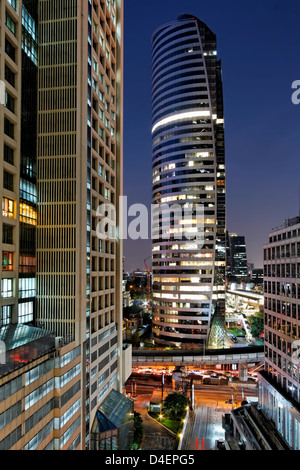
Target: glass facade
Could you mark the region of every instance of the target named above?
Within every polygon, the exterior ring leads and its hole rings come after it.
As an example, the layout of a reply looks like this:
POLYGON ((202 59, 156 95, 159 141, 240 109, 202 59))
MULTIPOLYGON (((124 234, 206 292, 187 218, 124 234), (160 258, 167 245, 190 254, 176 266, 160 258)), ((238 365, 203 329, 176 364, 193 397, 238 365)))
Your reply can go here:
POLYGON ((170 345, 192 344, 202 347, 208 343, 211 322, 215 306, 225 315, 225 174, 224 129, 221 71, 221 65, 216 56, 216 36, 204 23, 190 15, 181 15, 177 21, 162 26, 154 33, 152 41, 152 90, 153 190, 154 218, 152 267, 153 273, 153 333, 156 343, 170 345), (197 240, 200 225, 202 229, 201 242, 197 240), (185 214, 189 214, 188 220, 182 220, 185 214))

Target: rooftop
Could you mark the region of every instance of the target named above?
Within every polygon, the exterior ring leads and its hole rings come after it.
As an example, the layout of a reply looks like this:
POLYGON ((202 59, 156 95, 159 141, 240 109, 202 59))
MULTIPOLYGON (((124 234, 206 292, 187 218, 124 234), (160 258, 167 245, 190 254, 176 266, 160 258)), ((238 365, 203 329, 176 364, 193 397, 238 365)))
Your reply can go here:
POLYGON ((13 325, 7 325, 0 328, 0 353, 0 374, 2 374, 27 363, 35 359, 41 355, 55 348, 55 335, 51 332, 28 325, 20 324, 13 325))

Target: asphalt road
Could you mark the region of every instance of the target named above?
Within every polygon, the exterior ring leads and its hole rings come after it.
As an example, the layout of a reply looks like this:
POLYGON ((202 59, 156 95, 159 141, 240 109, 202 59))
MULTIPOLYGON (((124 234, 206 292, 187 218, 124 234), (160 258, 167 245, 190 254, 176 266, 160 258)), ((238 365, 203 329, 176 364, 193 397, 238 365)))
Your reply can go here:
MULTIPOLYGON (((219 438, 225 438, 225 432, 222 426, 222 416, 226 413, 230 413, 233 405, 226 403, 226 399, 231 397, 231 386, 222 387, 212 386, 202 386, 200 390, 195 390, 195 395, 194 410, 190 415, 189 419, 183 439, 182 446, 182 450, 214 450, 216 442, 219 438)), ((250 397, 257 397, 257 388, 250 386, 237 384, 233 390, 235 407, 240 406, 243 398, 250 397)))
MULTIPOLYGON (((235 383, 224 386, 216 385, 205 385, 195 383, 194 396, 194 410, 190 415, 183 438, 181 450, 211 450, 215 448, 216 440, 225 437, 225 432, 222 426, 222 416, 232 410, 232 403, 226 403, 227 399, 231 399, 233 393, 234 401, 234 407, 240 406, 243 399, 250 397, 257 397, 258 393, 256 385, 248 383, 235 383)), ((141 412, 143 418, 145 431, 145 437, 143 445, 143 450, 160 449, 171 449, 174 443, 172 435, 149 417, 147 413, 147 409, 153 390, 162 388, 160 382, 149 377, 145 382, 142 377, 135 380, 136 385, 134 389, 138 397, 135 403, 135 410, 141 412)), ((130 380, 126 388, 128 393, 132 393, 132 388, 130 380)), ((171 391, 170 385, 165 384, 165 389, 171 391)))

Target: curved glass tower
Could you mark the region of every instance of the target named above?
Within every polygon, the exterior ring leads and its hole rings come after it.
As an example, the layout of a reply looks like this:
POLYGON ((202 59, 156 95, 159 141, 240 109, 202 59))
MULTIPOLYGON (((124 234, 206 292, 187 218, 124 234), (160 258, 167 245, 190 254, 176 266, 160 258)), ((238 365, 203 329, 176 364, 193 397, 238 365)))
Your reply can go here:
POLYGON ((200 20, 191 15, 182 15, 176 21, 163 25, 155 31, 152 40, 152 113, 153 177, 153 230, 152 234, 153 250, 152 266, 153 272, 153 335, 156 344, 183 347, 196 346, 223 347, 222 327, 225 313, 225 172, 224 127, 221 63, 217 58, 215 34, 200 20), (200 229, 202 234, 201 245, 196 237, 200 229))

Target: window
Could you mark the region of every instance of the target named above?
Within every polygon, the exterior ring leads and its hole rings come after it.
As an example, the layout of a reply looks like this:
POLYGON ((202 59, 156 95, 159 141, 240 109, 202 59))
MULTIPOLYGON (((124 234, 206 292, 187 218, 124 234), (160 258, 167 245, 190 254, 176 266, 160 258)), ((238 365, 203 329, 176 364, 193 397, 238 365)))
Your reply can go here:
POLYGON ((2 298, 9 298, 13 297, 13 279, 2 279, 1 284, 1 294, 2 298))
POLYGON ((9 252, 3 251, 2 254, 2 270, 5 271, 12 271, 13 269, 13 252, 9 252))
POLYGON ((10 173, 6 171, 4 171, 3 174, 3 187, 8 190, 11 191, 13 191, 13 175, 10 173))
POLYGON ((22 299, 34 297, 36 293, 36 282, 35 278, 19 278, 19 298, 23 298, 22 299))
POLYGON ((13 113, 15 113, 15 100, 10 94, 6 92, 5 97, 5 105, 7 109, 13 113))
POLYGON ((10 5, 17 11, 17 1, 15 0, 7 0, 10 5))
POLYGON ((9 225, 3 224, 2 237, 2 243, 9 244, 13 244, 13 227, 9 225))
POLYGON ((14 61, 15 61, 15 52, 16 52, 15 48, 6 37, 5 42, 5 51, 8 56, 14 61))
POLYGON ((37 215, 36 211, 33 207, 23 203, 20 203, 20 221, 31 225, 36 225, 37 223, 37 215))
POLYGON ((37 201, 37 196, 36 187, 34 184, 27 181, 21 178, 20 181, 20 197, 27 200, 29 202, 36 203, 37 201))
POLYGON ((98 72, 98 64, 96 60, 94 58, 93 61, 93 68, 96 73, 98 72))
POLYGON ((54 389, 54 380, 53 378, 35 390, 30 394, 25 397, 25 410, 26 410, 36 403, 38 401, 47 394, 54 389))
POLYGON ((9 30, 15 35, 16 35, 16 24, 9 14, 10 13, 6 12, 6 23, 5 23, 9 30))
POLYGON ((37 65, 38 61, 37 33, 36 28, 36 24, 33 18, 26 9, 24 5, 22 5, 22 24, 23 28, 22 37, 22 48, 28 57, 32 60, 35 65, 37 65))
POLYGON ((14 87, 15 87, 15 74, 6 64, 5 67, 5 79, 8 83, 14 87))
POLYGON ((36 174, 36 166, 34 161, 29 157, 22 156, 21 163, 21 171, 22 175, 28 176, 30 178, 35 178, 36 174))
POLYGON ((3 197, 2 204, 2 215, 9 218, 15 218, 15 201, 6 197, 3 197))
POLYGON ((3 326, 10 324, 12 319, 12 310, 13 306, 11 305, 6 305, 1 307, 1 314, 0 325, 3 326))
POLYGON ((4 133, 11 138, 14 139, 14 124, 6 118, 4 120, 4 133))
POLYGON ((110 190, 107 188, 105 188, 105 198, 109 200, 110 200, 110 190))
POLYGON ((36 260, 35 256, 29 255, 25 255, 21 254, 19 260, 19 273, 35 273, 36 267, 36 260))
POLYGON ((23 303, 20 303, 18 306, 18 322, 21 323, 27 323, 33 321, 33 301, 29 302, 23 303))
POLYGON ((5 144, 4 145, 4 161, 12 165, 14 164, 14 150, 10 147, 5 144))

